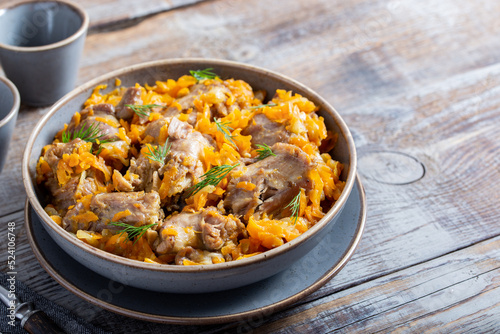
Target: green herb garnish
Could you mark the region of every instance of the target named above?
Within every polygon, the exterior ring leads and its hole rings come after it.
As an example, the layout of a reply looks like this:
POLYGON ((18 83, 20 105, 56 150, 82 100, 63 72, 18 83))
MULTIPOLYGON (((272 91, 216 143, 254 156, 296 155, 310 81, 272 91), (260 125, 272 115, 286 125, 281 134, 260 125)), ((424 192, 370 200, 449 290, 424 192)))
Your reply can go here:
POLYGON ((157 225, 157 223, 149 224, 150 225, 137 226, 133 226, 125 223, 119 222, 110 222, 109 225, 111 225, 124 228, 125 229, 121 230, 120 236, 121 235, 126 232, 129 240, 133 240, 137 235, 137 239, 134 241, 133 245, 134 244, 145 234, 148 229, 156 225, 157 225))
POLYGON ((218 75, 213 72, 212 73, 213 68, 206 68, 208 69, 200 70, 191 70, 189 71, 191 75, 197 79, 199 81, 201 81, 205 79, 215 79, 217 76, 218 75))
POLYGON ((126 107, 128 107, 134 111, 138 116, 143 117, 149 117, 149 112, 153 110, 151 109, 157 107, 166 108, 166 106, 156 104, 138 105, 125 104, 126 107))
POLYGON ((230 142, 233 146, 237 147, 232 138, 236 137, 230 134, 233 129, 227 125, 231 123, 230 122, 226 122, 222 123, 219 118, 219 120, 215 118, 214 117, 214 121, 217 127, 217 130, 222 133, 223 133, 226 140, 230 142))
MULTIPOLYGON (((101 153, 103 148, 102 145, 99 144, 99 146, 97 150, 97 152, 96 150, 93 154, 97 156, 101 153)), ((91 152, 92 154, 92 149, 91 152)))
POLYGON ((255 106, 250 107, 250 109, 259 109, 265 107, 272 107, 277 106, 277 104, 273 102, 271 102, 267 104, 263 104, 255 106))
POLYGON ((86 123, 83 124, 78 131, 71 133, 65 130, 62 134, 62 142, 67 143, 77 138, 79 138, 85 141, 95 143, 98 141, 101 143, 111 142, 114 140, 101 140, 102 137, 106 135, 106 133, 102 133, 98 126, 97 122, 93 122, 91 125, 86 128, 86 123))
POLYGON ((149 152, 144 154, 147 155, 150 160, 156 161, 160 163, 164 163, 164 161, 171 147, 171 143, 169 146, 168 143, 168 138, 163 146, 158 145, 152 149, 150 145, 147 145, 149 152))
POLYGON ((256 150, 258 154, 257 159, 260 160, 264 159, 270 156, 276 156, 276 155, 267 144, 259 145, 261 144, 257 144, 255 145, 259 148, 256 150))
POLYGON ((300 208, 301 196, 302 191, 300 190, 299 192, 285 208, 290 208, 290 209, 292 213, 291 217, 294 217, 291 219, 295 222, 293 223, 296 224, 299 217, 298 218, 300 208))
POLYGON ((200 177, 204 179, 191 187, 189 189, 188 195, 185 197, 189 197, 195 194, 207 186, 210 185, 216 186, 236 167, 240 165, 239 163, 232 166, 228 165, 215 166, 200 177))

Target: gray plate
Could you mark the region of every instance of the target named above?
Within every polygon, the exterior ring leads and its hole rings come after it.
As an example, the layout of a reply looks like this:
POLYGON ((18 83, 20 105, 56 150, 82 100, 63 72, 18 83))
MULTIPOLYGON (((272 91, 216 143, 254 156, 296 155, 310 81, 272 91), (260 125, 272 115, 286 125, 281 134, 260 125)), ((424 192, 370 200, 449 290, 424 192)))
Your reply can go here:
POLYGON ((303 298, 321 287, 340 271, 352 255, 360 240, 365 226, 366 212, 365 194, 358 177, 341 215, 331 230, 312 251, 286 270, 268 279, 241 288, 212 293, 198 294, 178 294, 154 292, 122 285, 91 271, 66 254, 48 235, 28 201, 25 208, 26 232, 33 251, 44 269, 61 285, 78 296, 105 309, 127 316, 143 320, 176 324, 210 324, 245 320, 270 314, 303 298))

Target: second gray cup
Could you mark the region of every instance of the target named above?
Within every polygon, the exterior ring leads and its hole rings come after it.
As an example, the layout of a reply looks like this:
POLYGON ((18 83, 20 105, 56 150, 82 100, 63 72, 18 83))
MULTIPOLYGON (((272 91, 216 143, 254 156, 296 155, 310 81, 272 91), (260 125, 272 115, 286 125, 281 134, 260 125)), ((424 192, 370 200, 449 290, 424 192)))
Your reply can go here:
POLYGON ((8 151, 12 135, 13 134, 20 106, 20 99, 18 91, 12 82, 4 77, 0 77, 0 172, 1 172, 6 161, 8 151))
POLYGON ((45 106, 53 103, 74 88, 89 22, 88 15, 79 5, 63 0, 31 1, 22 1, 22 2, 0 9, 0 62, 6 75, 18 88, 22 103, 33 106, 45 106))

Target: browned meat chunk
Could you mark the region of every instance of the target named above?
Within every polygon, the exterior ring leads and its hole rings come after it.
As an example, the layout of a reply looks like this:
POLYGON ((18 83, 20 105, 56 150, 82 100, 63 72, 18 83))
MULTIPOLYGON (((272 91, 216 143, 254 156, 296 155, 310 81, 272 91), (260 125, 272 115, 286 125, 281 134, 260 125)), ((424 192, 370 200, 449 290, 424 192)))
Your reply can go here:
POLYGON ((69 209, 63 217, 62 224, 63 228, 72 233, 76 233, 79 230, 89 230, 91 225, 90 221, 78 219, 79 215, 86 211, 83 204, 80 202, 75 202, 75 205, 69 209))
POLYGON ((119 123, 115 115, 115 110, 112 104, 98 104, 93 106, 92 106, 85 109, 80 112, 80 118, 76 124, 77 120, 74 116, 73 118, 68 126, 67 133, 71 135, 78 133, 85 133, 87 130, 89 134, 93 133, 100 141, 113 141, 118 139, 117 135, 119 123), (109 125, 113 124, 117 126, 109 125), (87 129, 93 127, 89 130, 87 129))
POLYGON ((215 101, 211 107, 211 118, 218 118, 226 116, 238 106, 236 102, 229 105, 225 105, 231 92, 228 88, 221 83, 215 82, 208 85, 202 83, 196 84, 190 87, 190 93, 176 100, 176 101, 180 106, 180 110, 177 106, 173 106, 166 109, 164 115, 167 116, 176 116, 183 112, 193 109, 187 122, 192 125, 195 125, 197 118, 197 113, 195 110, 195 100, 199 98, 202 95, 209 95, 212 100, 215 101))
POLYGON ((159 119, 154 121, 148 124, 145 130, 144 135, 146 137, 151 137, 154 139, 153 144, 158 144, 158 139, 160 135, 161 130, 164 126, 168 126, 170 118, 161 118, 159 119))
POLYGON ((92 109, 95 115, 106 115, 115 116, 115 109, 113 105, 108 103, 104 103, 100 104, 94 105, 89 108, 88 108, 85 110, 92 109))
POLYGON ((271 146, 278 142, 287 143, 290 137, 290 133, 286 130, 286 126, 277 122, 271 121, 266 115, 262 114, 256 114, 250 122, 248 127, 243 130, 241 134, 246 136, 251 135, 252 137, 251 142, 253 147, 256 147, 257 144, 262 145, 267 144, 265 145, 271 146))
POLYGON ((218 211, 209 209, 202 212, 203 220, 200 224, 201 232, 201 237, 206 250, 213 251, 218 250, 222 248, 228 240, 236 244, 238 236, 242 235, 244 228, 244 226, 237 217, 222 216, 218 211))
POLYGON ((102 155, 106 162, 118 168, 115 162, 119 162, 123 165, 128 165, 128 160, 129 144, 118 137, 120 124, 118 120, 115 116, 115 110, 112 104, 99 104, 88 107, 80 112, 80 117, 73 117, 65 133, 71 138, 79 134, 83 135, 87 141, 93 142, 92 148, 92 153, 98 155, 104 151, 102 155))
POLYGON ((105 223, 115 220, 114 216, 118 213, 128 211, 131 213, 117 220, 132 225, 146 225, 158 222, 161 218, 160 202, 158 193, 154 192, 149 193, 139 192, 129 192, 127 193, 101 193, 94 196, 91 201, 90 208, 99 218, 100 222, 105 223))
POLYGON ((127 104, 134 105, 142 105, 143 103, 141 97, 141 89, 136 87, 129 87, 125 92, 120 101, 116 107, 116 113, 118 118, 124 119, 128 119, 133 118, 134 112, 131 108, 126 106, 127 104))
POLYGON ((244 226, 237 217, 229 216, 225 216, 218 212, 217 208, 208 208, 196 213, 180 213, 163 222, 158 232, 158 237, 153 244, 153 248, 157 254, 175 254, 184 248, 189 247, 211 251, 215 251, 220 249, 228 242, 237 243, 237 238, 243 234, 244 226))
POLYGON ((109 222, 120 222, 135 226, 149 225, 160 221, 163 217, 163 212, 160 207, 160 199, 158 193, 154 192, 149 193, 139 192, 114 192, 112 193, 100 193, 93 196, 90 205, 90 211, 96 215, 97 220, 82 220, 79 215, 86 212, 82 204, 78 203, 75 207, 68 212, 63 219, 63 227, 70 232, 76 232, 78 229, 96 231, 100 232, 105 228, 119 230, 120 228, 112 225, 108 225, 109 222))
POLYGON ((71 154, 74 149, 85 143, 83 140, 78 138, 68 143, 60 143, 52 144, 46 151, 44 155, 44 159, 49 165, 52 171, 48 174, 44 184, 54 198, 52 202, 57 210, 61 212, 66 212, 67 208, 76 203, 74 196, 81 181, 79 176, 73 177, 65 185, 60 185, 56 177, 58 164, 64 154, 71 154))
POLYGON ((201 177, 204 172, 202 163, 200 160, 204 152, 204 148, 210 146, 210 143, 200 132, 194 131, 192 126, 175 118, 171 118, 169 124, 167 119, 163 118, 148 124, 144 135, 153 137, 153 145, 157 145, 161 128, 168 125, 168 142, 162 145, 168 145, 170 149, 163 163, 156 161, 141 153, 139 157, 130 161, 129 173, 138 175, 131 183, 136 191, 141 190, 149 191, 158 189, 160 178, 168 177, 170 184, 167 197, 170 197, 180 193, 192 185, 194 177, 201 177))
POLYGON ((172 118, 168 128, 168 134, 169 138, 176 139, 184 139, 188 137, 191 133, 193 129, 193 128, 190 124, 181 121, 176 118, 172 118))
POLYGON ((271 156, 246 167, 247 169, 243 175, 230 180, 227 189, 227 195, 224 201, 224 208, 238 216, 242 216, 245 221, 252 215, 259 219, 265 213, 279 219, 289 214, 288 210, 283 210, 297 194, 301 188, 308 190, 312 188, 312 183, 308 178, 309 171, 316 166, 301 149, 293 145, 281 143, 277 143, 271 147, 276 156, 271 156), (246 182, 254 185, 253 190, 249 190, 248 187, 238 187, 239 182, 246 182))
POLYGON ((162 198, 163 204, 175 202, 178 199, 170 198, 182 192, 193 185, 193 180, 202 176, 204 173, 203 165, 201 159, 204 153, 204 149, 211 146, 209 140, 200 133, 194 130, 192 126, 185 122, 183 122, 174 117, 169 121, 163 118, 149 124, 144 134, 153 138, 152 145, 157 145, 161 128, 168 125, 168 143, 162 145, 168 145, 170 149, 163 163, 151 159, 146 155, 141 154, 137 159, 131 159, 129 173, 137 176, 131 183, 136 191, 141 190, 149 191, 158 189, 160 183, 160 179, 168 178, 169 185, 166 198, 162 198))
POLYGON ((189 134, 183 138, 169 137, 174 139, 170 140, 171 146, 167 162, 159 171, 159 175, 169 178, 170 185, 168 189, 167 197, 171 197, 182 192, 192 186, 195 180, 204 174, 203 162, 200 160, 204 154, 204 149, 211 146, 209 142, 200 132, 191 130, 189 134))
POLYGON ((199 95, 208 91, 207 85, 201 84, 195 84, 189 88, 190 92, 186 95, 176 100, 176 102, 180 105, 180 109, 176 106, 170 107, 166 109, 164 115, 168 117, 169 116, 176 116, 183 112, 184 112, 191 108, 194 108, 194 101, 199 95))
POLYGON ((65 214, 69 207, 76 204, 76 199, 88 195, 95 193, 97 190, 97 185, 95 179, 91 177, 85 177, 77 176, 70 179, 67 183, 62 186, 58 185, 55 178, 48 179, 45 185, 51 192, 53 199, 52 203, 58 212, 65 214))
POLYGON ((61 185, 56 177, 58 165, 64 155, 73 153, 78 147, 86 143, 86 142, 78 138, 66 143, 60 143, 52 144, 46 151, 44 155, 44 160, 48 163, 51 168, 51 172, 47 174, 44 184, 53 197, 52 203, 58 211, 64 215, 70 206, 75 205, 77 199, 87 195, 93 194, 97 191, 97 187, 101 184, 96 180, 94 171, 90 169, 72 177, 61 185))
POLYGON ((129 172, 131 174, 138 175, 129 182, 133 187, 135 191, 144 191, 149 192, 152 190, 158 190, 159 177, 158 170, 165 164, 154 160, 152 160, 147 156, 142 154, 136 159, 131 159, 130 163, 129 172))
POLYGON ((48 163, 52 170, 54 175, 56 173, 58 164, 64 154, 70 154, 77 148, 86 142, 80 139, 81 138, 77 138, 67 143, 60 143, 52 144, 46 151, 44 155, 44 160, 48 163))

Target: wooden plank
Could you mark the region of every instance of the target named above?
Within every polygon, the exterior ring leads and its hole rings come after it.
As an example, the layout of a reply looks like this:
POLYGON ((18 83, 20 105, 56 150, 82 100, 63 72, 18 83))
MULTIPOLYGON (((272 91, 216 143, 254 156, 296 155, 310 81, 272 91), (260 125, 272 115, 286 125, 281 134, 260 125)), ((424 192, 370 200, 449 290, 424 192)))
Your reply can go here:
MULTIPOLYGON (((410 265, 405 259, 410 258, 416 263, 457 248, 463 247, 499 232, 496 223, 499 213, 495 205, 496 197, 487 196, 490 192, 487 184, 483 184, 488 178, 498 176, 491 151, 498 147, 498 134, 491 125, 498 121, 498 95, 496 91, 497 77, 500 72, 498 66, 454 77, 448 80, 416 90, 409 96, 402 95, 367 104, 360 99, 359 108, 350 109, 346 119, 357 137, 357 144, 360 151, 360 171, 367 191, 369 209, 366 236, 360 246, 360 257, 353 257, 353 272, 347 271, 336 280, 340 287, 352 281, 352 272, 361 281, 410 265), (399 186, 376 183, 363 168, 363 159, 374 150, 393 150, 410 153, 424 163, 427 173, 420 182, 399 186), (463 189, 464 184, 458 181, 465 178, 469 187, 474 184, 482 185, 478 193, 464 192, 460 205, 456 206, 455 193, 463 189), (472 126, 479 132, 468 140, 460 140, 472 126), (488 166, 475 171, 477 158, 488 161, 488 166), (475 153, 474 146, 488 144, 490 149, 475 153), (417 246, 419 252, 407 247, 408 239, 417 246), (474 110, 466 108, 461 112, 455 112, 468 105, 474 106, 474 110), (477 104, 478 97, 483 100, 483 104, 477 104), (451 124, 456 126, 446 127, 440 124, 451 124), (424 140, 414 140, 417 135, 424 140), (468 235, 467 239, 461 238, 464 234, 468 235), (469 152, 465 157, 461 152, 469 152)), ((10 182, 9 188, 16 191, 1 192, 2 200, 10 210, 18 210, 22 208, 24 196, 18 166, 21 160, 21 150, 11 150, 10 161, 1 177, 10 182), (18 177, 11 178, 10 173, 18 173, 18 177)), ((135 47, 138 36, 168 18, 188 14, 188 10, 182 10, 149 19, 136 29, 127 29, 120 35, 132 44, 115 43, 123 50, 128 50, 128 46, 135 47)), ((27 111, 21 113, 14 141, 23 144, 30 132, 30 128, 44 110, 27 111)), ((112 45, 111 38, 117 37, 115 32, 90 36, 88 48, 98 54, 98 44, 112 45)), ((200 12, 216 12, 215 3, 200 4, 200 12)), ((101 71, 105 65, 98 56, 92 56, 101 71)), ((203 19, 201 27, 211 20, 203 19)), ((225 11, 225 8, 217 7, 217 11, 225 11)))
MULTIPOLYGON (((239 323, 217 326, 169 326, 146 323, 116 315, 95 307, 70 294, 57 285, 36 262, 21 234, 19 249, 22 272, 19 277, 40 293, 64 305, 94 324, 116 332, 163 332, 182 333, 203 331, 207 333, 273 329, 287 334, 302 329, 324 330, 331 325, 340 331, 391 330, 418 332, 431 330, 485 332, 498 330, 498 304, 490 302, 498 293, 498 266, 490 264, 499 254, 483 248, 492 240, 475 244, 499 234, 498 184, 500 135, 496 129, 500 116, 500 57, 499 22, 492 13, 498 12, 500 4, 492 1, 463 1, 458 5, 450 0, 437 3, 425 0, 417 6, 409 0, 387 3, 357 0, 349 2, 321 1, 210 1, 153 16, 148 14, 164 11, 158 1, 139 2, 145 9, 129 16, 126 7, 90 0, 84 2, 93 12, 93 33, 88 37, 79 77, 79 84, 112 70, 140 62, 158 59, 189 56, 224 58, 253 64, 279 71, 303 82, 319 92, 339 110, 352 130, 358 147, 361 177, 367 192, 368 220, 364 237, 352 260, 330 283, 289 310, 264 318, 247 319, 239 323), (113 26, 128 21, 135 26, 113 26), (128 20, 138 15, 145 20, 128 20), (116 28, 100 30, 103 25, 116 28)), ((13 219, 21 223, 24 194, 19 166, 25 142, 38 119, 47 109, 22 108, 6 167, 0 176, 0 224, 13 219)))
POLYGON ((89 0, 83 1, 79 1, 88 13, 90 20, 90 33, 105 28, 110 28, 121 23, 127 23, 127 21, 136 20, 155 14, 188 6, 193 5, 206 0, 145 0, 128 1, 124 0, 89 0))
POLYGON ((367 227, 357 252, 348 265, 327 287, 333 291, 339 286, 347 286, 389 273, 396 268, 400 269, 473 244, 483 239, 498 235, 500 214, 497 204, 499 197, 494 190, 498 185, 500 174, 496 152, 500 149, 500 135, 493 125, 500 123, 500 98, 499 81, 491 79, 489 85, 480 85, 486 78, 495 76, 500 73, 500 66, 496 66, 456 77, 414 92, 413 96, 384 101, 361 108, 352 114, 353 119, 360 119, 353 128, 358 137, 359 169, 366 190, 368 206, 367 227), (373 170, 381 169, 389 177, 399 179, 398 168, 387 166, 388 161, 380 159, 377 165, 371 157, 383 158, 379 151, 405 153, 415 158, 426 167, 425 177, 415 182, 402 185, 394 185, 377 182, 373 177, 373 170), (420 123, 433 124, 428 128, 420 123), (437 126, 441 127, 438 132, 433 129, 437 126), (448 127, 439 125, 447 122, 448 127), (425 118, 418 115, 425 114, 425 118))
MULTIPOLYGON (((498 121, 498 97, 495 80, 500 72, 498 66, 491 66, 486 69, 459 75, 413 91, 407 96, 403 94, 369 103, 360 96, 358 108, 348 109, 345 117, 354 133, 360 154, 360 170, 368 197, 368 227, 358 253, 352 260, 352 264, 330 286, 333 290, 351 284, 353 276, 359 281, 370 279, 473 243, 498 233, 497 220, 499 213, 495 204, 496 198, 488 195, 490 189, 484 180, 498 176, 491 151, 498 147, 498 134, 491 125, 498 121), (367 174, 362 160, 375 150, 392 150, 409 153, 426 166, 426 176, 418 182, 399 186, 378 183, 367 174), (462 179, 467 179, 467 185, 480 184, 479 192, 464 192, 460 205, 456 206, 455 193, 463 188, 462 179), (488 166, 475 172, 477 158, 488 162, 488 166), (488 150, 475 153, 474 147, 485 143, 490 145, 488 150), (471 126, 480 132, 476 137, 466 133, 471 126), (447 127, 440 124, 453 124, 461 126, 447 127), (410 240, 417 248, 407 247, 410 240), (462 150, 469 154, 463 159, 462 150), (460 140, 465 136, 471 140, 460 140), (485 102, 478 104, 478 98, 485 102), (412 259, 409 264, 406 259, 412 259)), ((161 37, 154 43, 150 40, 137 42, 139 36, 163 22, 170 22, 180 15, 190 18, 193 14, 192 10, 181 10, 174 13, 167 13, 148 19, 135 29, 126 29, 120 32, 121 42, 111 43, 118 35, 117 31, 89 36, 87 52, 96 66, 84 66, 81 76, 90 76, 86 71, 103 71, 109 57, 116 51, 132 49, 131 54, 135 60, 134 48, 156 47, 161 37), (100 59, 99 45, 116 45, 107 50, 100 59)), ((21 178, 12 178, 7 176, 10 172, 19 173, 15 163, 20 163, 21 151, 13 151, 14 156, 1 177, 10 182, 14 179, 18 183, 9 185, 9 189, 19 189, 11 193, 1 192, 2 199, 8 208, 21 209, 23 196, 21 178)), ((24 144, 32 125, 44 110, 33 113, 29 111, 21 113, 19 126, 22 131, 16 132, 16 142, 24 144)), ((199 16, 206 16, 197 28, 202 28, 219 14, 227 14, 229 10, 214 3, 199 4, 199 16)), ((293 9, 308 10, 304 7, 294 4, 293 9)), ((218 32, 217 24, 212 23, 212 32, 218 32)), ((203 34, 201 29, 195 29, 194 33, 203 34)))
POLYGON ((357 106, 361 103, 400 94, 448 77, 495 63, 498 59, 500 24, 489 14, 500 9, 500 3, 488 1, 463 1, 459 10, 452 0, 442 1, 438 7, 429 0, 423 2, 416 8, 410 0, 395 2, 390 4, 358 0, 347 3, 330 1, 299 2, 279 1, 213 1, 155 16, 128 29, 90 36, 88 50, 94 54, 84 65, 86 79, 97 76, 96 61, 104 69, 109 70, 148 60, 190 56, 224 58, 260 65, 290 75, 317 90, 341 110, 357 106), (254 15, 262 12, 277 13, 271 21, 266 15, 254 15))
MULTIPOLYGON (((79 84, 114 69, 144 61, 173 57, 192 56, 225 58, 251 63, 282 72, 302 81, 320 92, 340 110, 355 132, 363 130, 358 110, 376 100, 391 103, 394 95, 418 90, 416 87, 471 68, 476 68, 492 62, 497 57, 496 50, 498 23, 487 15, 494 4, 473 7, 477 14, 463 17, 452 10, 456 7, 449 1, 422 11, 406 11, 412 4, 408 1, 389 6, 358 1, 348 5, 322 1, 310 3, 276 1, 266 4, 256 1, 213 1, 151 17, 136 26, 92 35, 88 37, 80 73, 79 84), (434 73, 422 80, 414 73, 421 63, 455 50, 448 37, 452 32, 475 34, 473 30, 463 32, 459 25, 451 25, 443 32, 443 23, 436 18, 449 12, 449 21, 467 20, 471 25, 480 21, 486 33, 477 37, 468 49, 478 58, 473 61, 468 57, 458 57, 444 67, 438 62, 429 63, 422 73, 434 73), (413 49, 411 31, 425 29, 419 40, 426 48, 413 49), (271 20, 254 12, 281 12, 271 20), (493 46, 482 53, 476 49, 485 45, 493 46), (300 49, 291 56, 292 48, 300 49), (435 28, 436 35, 431 35, 431 28, 435 28), (399 76, 391 78, 388 73, 399 76), (362 27, 376 28, 371 30, 362 27)), ((11 154, 9 171, 15 174, 14 178, 4 178, 5 189, 22 189, 19 174, 15 167, 20 161, 16 152, 11 154)), ((373 140, 372 144, 375 149, 387 135, 381 132, 388 127, 378 125, 379 133, 364 133, 362 138, 373 140)), ((30 130, 29 126, 22 128, 12 146, 23 147, 30 130)), ((379 109, 393 116, 388 120, 396 123, 399 109, 407 110, 407 106, 393 105, 391 109, 379 109)), ((4 199, 20 208, 22 204, 22 194, 4 199)), ((39 116, 23 115, 32 127, 39 116)), ((472 10, 473 2, 464 2, 464 10, 472 10)), ((96 1, 86 1, 84 5, 98 7, 96 1)), ((429 112, 419 106, 418 113, 423 116, 429 112)), ((117 10, 126 7, 117 5, 117 10)), ((387 117, 380 122, 388 122, 387 117)))
POLYGON ((494 332, 500 329, 500 302, 497 297, 500 290, 500 236, 478 244, 407 269, 328 296, 277 315, 271 321, 256 328, 247 323, 246 329, 258 333, 297 333, 314 332, 329 333, 340 332, 344 333, 363 332, 442 332, 466 333, 473 332, 494 332), (481 318, 477 314, 485 314, 481 318))

